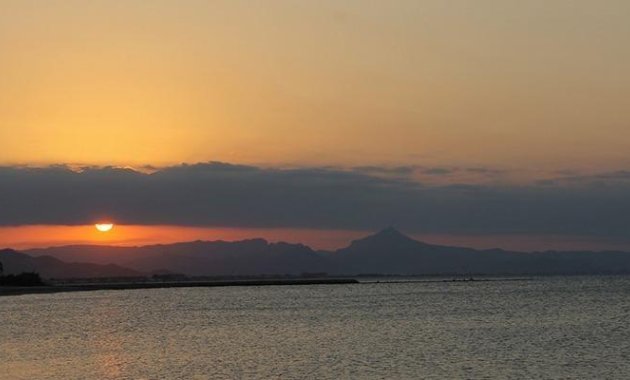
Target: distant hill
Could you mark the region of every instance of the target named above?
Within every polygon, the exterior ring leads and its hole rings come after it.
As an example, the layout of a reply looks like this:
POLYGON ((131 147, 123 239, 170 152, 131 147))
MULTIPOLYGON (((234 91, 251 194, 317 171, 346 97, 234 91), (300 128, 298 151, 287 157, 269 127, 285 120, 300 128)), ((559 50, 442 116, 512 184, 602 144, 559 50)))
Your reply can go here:
MULTIPOLYGON (((170 272, 191 275, 250 275, 273 274, 300 274, 306 272, 321 272, 352 275, 372 273, 409 275, 452 274, 488 274, 523 275, 546 274, 599 274, 630 273, 630 253, 620 252, 552 252, 528 253, 499 250, 479 250, 467 248, 434 245, 414 240, 391 227, 377 233, 352 242, 349 246, 333 252, 315 251, 306 245, 283 243, 270 243, 262 239, 253 239, 234 242, 216 241, 197 241, 184 243, 130 247, 95 246, 89 245, 56 247, 24 251, 40 259, 45 255, 67 263, 76 262, 104 265, 113 264, 142 273, 170 272)), ((42 268, 47 266, 40 262, 42 268)))
POLYGON ((215 241, 209 242, 197 241, 193 242, 135 247, 88 246, 68 246, 28 250, 27 253, 33 256, 48 255, 67 262, 87 262, 99 264, 108 264, 112 263, 146 273, 153 273, 165 271, 195 275, 217 276, 222 275, 294 274, 306 272, 320 272, 326 270, 326 261, 323 255, 304 245, 283 243, 270 243, 262 239, 252 239, 235 242, 215 241))
POLYGON ((630 252, 548 252, 530 253, 507 251, 499 249, 483 250, 427 244, 413 239, 392 228, 388 228, 373 235, 354 241, 347 247, 336 251, 334 255, 338 270, 348 273, 417 274, 504 274, 508 275, 565 274, 603 274, 630 273, 630 252))
POLYGON ((3 264, 4 274, 17 274, 25 272, 37 272, 44 278, 66 279, 67 278, 93 278, 116 277, 136 277, 144 275, 137 271, 121 267, 114 264, 102 265, 91 263, 67 263, 50 256, 43 256, 35 257, 9 249, 4 249, 0 251, 0 262, 3 264))

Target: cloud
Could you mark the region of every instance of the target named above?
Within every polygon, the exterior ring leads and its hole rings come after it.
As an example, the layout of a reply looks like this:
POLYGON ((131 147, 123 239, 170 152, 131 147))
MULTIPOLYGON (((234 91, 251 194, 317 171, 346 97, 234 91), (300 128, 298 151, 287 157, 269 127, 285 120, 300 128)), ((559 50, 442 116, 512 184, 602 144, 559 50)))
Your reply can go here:
POLYGON ((498 176, 506 173, 504 172, 506 171, 502 170, 493 168, 479 167, 468 167, 470 168, 465 168, 464 171, 471 173, 475 173, 480 175, 491 176, 498 176))
POLYGON ((411 174, 404 176, 405 170, 397 169, 402 175, 386 176, 375 174, 378 168, 367 170, 324 168, 302 168, 282 169, 212 162, 160 168, 147 172, 115 167, 83 167, 78 170, 61 165, 40 168, 0 166, 0 225, 47 224, 88 224, 107 217, 124 224, 166 224, 200 226, 340 228, 349 229, 375 229, 387 225, 395 225, 410 232, 424 233, 511 234, 560 234, 605 237, 630 237, 630 181, 626 181, 627 171, 585 177, 581 180, 554 180, 526 185, 467 184, 433 185, 417 182, 411 174), (589 186, 594 176, 600 185, 589 186))
POLYGON ((413 166, 396 166, 390 167, 368 166, 360 166, 353 168, 353 170, 360 173, 380 175, 390 175, 407 176, 412 175, 416 171, 417 167, 413 166))
POLYGON ((448 175, 453 174, 456 170, 457 169, 446 168, 436 167, 432 167, 434 168, 429 168, 422 170, 423 173, 429 175, 448 175))
POLYGON ((620 170, 616 171, 612 171, 606 172, 585 174, 575 173, 569 173, 556 179, 556 182, 561 182, 588 185, 595 185, 616 183, 623 182, 630 182, 630 171, 626 170, 620 170))
POLYGON ((452 179, 457 180, 461 178, 482 180, 491 177, 496 177, 506 173, 505 171, 493 168, 479 167, 456 167, 452 166, 438 167, 428 167, 416 165, 408 165, 406 166, 362 166, 354 167, 353 170, 357 172, 371 175, 384 176, 388 176, 411 177, 415 175, 418 177, 432 178, 441 177, 452 177, 452 179))

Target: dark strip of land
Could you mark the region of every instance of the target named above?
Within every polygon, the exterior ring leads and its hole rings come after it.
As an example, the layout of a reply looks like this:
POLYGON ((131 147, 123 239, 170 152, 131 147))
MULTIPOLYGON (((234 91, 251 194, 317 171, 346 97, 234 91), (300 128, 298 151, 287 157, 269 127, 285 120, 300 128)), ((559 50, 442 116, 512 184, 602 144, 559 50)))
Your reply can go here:
POLYGON ((360 282, 354 279, 270 279, 268 280, 245 280, 223 281, 192 281, 170 282, 149 282, 127 283, 93 283, 61 285, 31 286, 27 287, 5 286, 0 287, 0 296, 34 294, 40 294, 81 291, 114 290, 150 289, 167 288, 215 287, 242 286, 314 285, 355 284, 360 282))
POLYGON ((499 282, 522 281, 531 281, 534 279, 532 278, 469 278, 462 279, 433 279, 411 280, 387 280, 389 279, 382 280, 378 279, 374 280, 360 281, 363 283, 372 283, 395 284, 424 283, 459 283, 482 282, 499 282))

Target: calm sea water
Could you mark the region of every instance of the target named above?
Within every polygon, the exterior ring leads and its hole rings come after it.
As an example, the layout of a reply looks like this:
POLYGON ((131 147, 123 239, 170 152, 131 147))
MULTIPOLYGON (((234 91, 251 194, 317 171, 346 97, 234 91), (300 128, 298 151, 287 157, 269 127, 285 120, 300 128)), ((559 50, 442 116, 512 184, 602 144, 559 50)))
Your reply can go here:
POLYGON ((0 297, 0 379, 213 379, 280 378, 293 379, 382 378, 433 379, 482 378, 626 379, 630 377, 630 277, 552 277, 519 282, 428 283, 222 288, 170 289, 89 292, 9 297, 0 297))

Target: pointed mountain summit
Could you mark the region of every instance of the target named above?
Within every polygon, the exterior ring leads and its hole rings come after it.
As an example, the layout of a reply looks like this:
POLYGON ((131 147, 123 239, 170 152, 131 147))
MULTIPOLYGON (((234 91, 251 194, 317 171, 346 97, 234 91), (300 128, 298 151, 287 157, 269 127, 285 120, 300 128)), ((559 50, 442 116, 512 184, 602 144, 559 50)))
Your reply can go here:
POLYGON ((366 249, 373 250, 388 249, 386 250, 412 248, 417 249, 421 247, 428 247, 428 244, 415 240, 399 231, 393 227, 388 227, 376 233, 360 239, 352 241, 349 247, 345 248, 347 250, 356 250, 354 249, 362 250, 366 249))
POLYGON ((441 262, 440 257, 435 255, 437 250, 435 246, 415 240, 392 227, 388 227, 372 235, 354 241, 347 247, 337 251, 336 256, 343 271, 350 273, 420 273, 423 268, 441 262))
POLYGON ((395 228, 396 227, 391 226, 386 228, 385 228, 380 231, 366 237, 365 239, 373 238, 380 239, 387 239, 391 240, 396 239, 401 239, 412 240, 412 239, 395 228))

